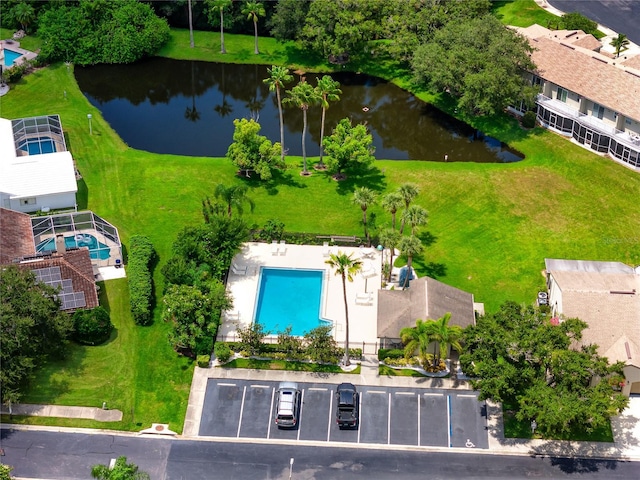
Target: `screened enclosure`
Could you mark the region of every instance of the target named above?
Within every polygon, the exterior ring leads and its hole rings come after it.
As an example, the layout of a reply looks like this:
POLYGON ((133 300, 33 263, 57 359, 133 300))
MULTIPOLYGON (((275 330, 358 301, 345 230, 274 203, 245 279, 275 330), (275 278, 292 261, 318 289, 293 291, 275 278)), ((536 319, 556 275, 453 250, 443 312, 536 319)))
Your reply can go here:
POLYGON ((66 145, 60 119, 58 115, 48 115, 44 116, 25 118, 16 120, 12 120, 13 133, 17 156, 42 154, 67 151, 66 145))

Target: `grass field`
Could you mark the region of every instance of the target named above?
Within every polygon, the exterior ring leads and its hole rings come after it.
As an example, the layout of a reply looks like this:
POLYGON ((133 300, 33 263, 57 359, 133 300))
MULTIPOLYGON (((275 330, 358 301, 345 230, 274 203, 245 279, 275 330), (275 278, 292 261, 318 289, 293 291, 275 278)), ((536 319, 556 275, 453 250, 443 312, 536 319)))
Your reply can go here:
MULTIPOLYGON (((263 224, 267 219, 279 218, 290 231, 324 232, 328 234, 361 234, 360 209, 350 203, 354 186, 367 185, 382 194, 409 180, 422 188, 417 202, 429 211, 429 224, 420 234, 427 246, 424 256, 413 260, 418 271, 470 292, 491 311, 506 299, 531 303, 543 284, 544 257, 620 261, 634 265, 640 264, 640 212, 635 205, 640 189, 640 175, 541 129, 523 131, 512 118, 462 118, 479 129, 506 142, 526 155, 526 160, 515 164, 437 163, 377 160, 372 171, 338 184, 322 173, 300 178, 300 158, 287 157, 289 168, 269 183, 248 182, 256 207, 254 214, 245 214, 250 223, 263 224)), ((219 183, 243 183, 228 160, 223 158, 189 157, 152 154, 127 147, 77 88, 72 67, 56 64, 26 76, 0 102, 0 114, 7 119, 49 114, 60 114, 68 145, 83 176, 78 197, 80 208, 89 208, 118 227, 125 247, 132 234, 149 235, 160 256, 160 268, 170 255, 172 242, 184 226, 201 222, 200 202, 219 183), (93 114, 93 135, 89 135, 87 113, 93 114)), ((194 364, 171 351, 166 338, 168 326, 162 323, 157 308, 153 327, 136 327, 129 314, 126 281, 109 281, 102 286, 101 300, 110 310, 118 335, 102 347, 73 347, 69 362, 49 365, 39 372, 25 401, 100 406, 103 401, 124 411, 125 420, 108 428, 134 430, 148 427, 151 422, 169 423, 174 431, 181 431, 194 364)), ((224 61, 273 63, 301 66, 307 59, 293 46, 280 46, 270 39, 259 39, 263 54, 254 57, 252 36, 225 35, 228 53, 224 61)), ((161 53, 176 58, 220 60, 217 33, 196 32, 196 49, 189 49, 186 31, 172 30, 172 40, 161 53)), ((361 70, 391 78, 404 87, 408 83, 392 63, 370 61, 361 70)), ((416 95, 450 112, 453 105, 445 98, 418 91, 416 95)), ((308 68, 326 70, 329 66, 310 58, 308 68)), ((87 422, 55 420, 56 424, 87 426, 87 422)), ((163 288, 158 267, 154 275, 158 294, 163 288)), ((387 217, 378 207, 373 209, 382 225, 387 217)), ((25 423, 43 423, 42 419, 24 419, 25 423)))

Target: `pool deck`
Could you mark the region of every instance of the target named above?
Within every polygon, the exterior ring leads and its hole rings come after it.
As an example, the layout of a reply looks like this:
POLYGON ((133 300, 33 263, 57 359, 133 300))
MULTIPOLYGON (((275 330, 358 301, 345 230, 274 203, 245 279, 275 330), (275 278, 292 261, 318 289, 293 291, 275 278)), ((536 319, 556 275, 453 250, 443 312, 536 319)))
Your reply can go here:
MULTIPOLYGON (((283 255, 282 249, 274 255, 272 244, 260 243, 246 243, 241 253, 234 258, 233 263, 241 273, 246 265, 246 274, 234 272, 234 267, 230 270, 227 288, 233 298, 234 306, 231 312, 225 313, 218 334, 218 340, 232 340, 236 330, 236 324, 247 327, 253 320, 261 267, 273 267, 324 270, 324 287, 321 302, 321 317, 334 323, 334 337, 339 343, 345 340, 345 315, 341 277, 333 272, 330 266, 325 263, 328 258, 324 246, 293 245, 287 244, 283 255)), ((350 342, 355 343, 360 342, 375 343, 377 339, 377 297, 381 282, 380 265, 381 254, 375 251, 369 251, 371 257, 362 259, 365 266, 369 264, 376 269, 366 280, 360 273, 354 276, 353 282, 347 282, 347 298, 349 312, 350 342), (372 297, 370 302, 356 301, 356 296, 365 294, 365 282, 372 297)), ((351 255, 360 260, 364 250, 357 247, 343 247, 331 246, 329 252, 334 253, 340 251, 351 255)))
MULTIPOLYGON (((38 55, 35 53, 20 47, 20 42, 16 40, 6 39, 4 40, 0 40, 0 49, 6 49, 11 50, 22 55, 15 60, 14 65, 18 65, 27 60, 34 59, 38 55)), ((10 68, 9 66, 5 68, 10 68)))

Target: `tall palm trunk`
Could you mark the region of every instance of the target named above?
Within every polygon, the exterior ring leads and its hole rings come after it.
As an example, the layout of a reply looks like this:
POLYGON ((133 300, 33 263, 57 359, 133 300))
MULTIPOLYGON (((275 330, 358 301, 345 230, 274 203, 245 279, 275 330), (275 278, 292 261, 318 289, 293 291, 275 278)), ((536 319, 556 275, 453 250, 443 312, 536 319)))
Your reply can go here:
POLYGON ((308 173, 307 171, 306 152, 306 143, 305 138, 306 140, 307 124, 307 108, 303 108, 303 128, 302 141, 303 163, 303 173, 308 173))
POLYGON ((349 327, 348 306, 346 290, 346 281, 345 274, 343 271, 342 275, 343 295, 345 310, 345 331, 346 335, 345 340, 343 363, 346 367, 350 365, 349 354, 349 327))
POLYGON ((281 94, 279 85, 276 85, 276 92, 279 114, 280 127, 281 149, 281 160, 284 161, 285 152, 284 137, 283 111, 282 108, 281 94))
POLYGON ((392 216, 392 227, 394 231, 396 228, 396 212, 395 210, 391 212, 392 216))
POLYGON ((391 281, 391 279, 393 267, 393 263, 394 253, 395 248, 396 247, 392 246, 390 248, 389 246, 390 258, 389 269, 387 281, 389 284, 391 281))
POLYGON ((194 38, 193 34, 192 17, 192 7, 191 0, 188 0, 188 13, 189 21, 190 41, 190 47, 194 49, 194 38))
POLYGON ((254 36, 255 34, 254 54, 259 54, 258 45, 258 38, 257 21, 257 17, 254 17, 254 36))
POLYGON ((224 41, 223 21, 223 8, 220 8, 220 24, 221 44, 221 53, 226 55, 226 51, 224 41))
POLYGON ((366 208, 362 208, 363 214, 363 222, 365 238, 366 238, 368 246, 370 246, 369 235, 367 225, 367 223, 366 208))
POLYGON ((321 127, 320 148, 320 152, 319 165, 320 167, 324 167, 323 160, 323 142, 325 126, 325 119, 326 109, 324 106, 322 109, 321 127))

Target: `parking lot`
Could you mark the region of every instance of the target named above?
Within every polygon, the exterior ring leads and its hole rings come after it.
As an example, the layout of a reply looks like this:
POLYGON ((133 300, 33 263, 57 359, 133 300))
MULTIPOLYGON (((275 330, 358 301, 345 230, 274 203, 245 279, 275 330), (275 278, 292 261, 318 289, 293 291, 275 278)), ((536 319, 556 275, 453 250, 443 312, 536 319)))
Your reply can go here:
POLYGON ((360 397, 359 424, 356 430, 340 430, 336 423, 335 385, 327 384, 299 383, 302 401, 298 426, 292 430, 278 429, 274 422, 277 382, 222 379, 208 379, 199 432, 200 436, 231 437, 277 440, 297 440, 327 442, 343 442, 390 445, 488 448, 488 432, 486 426, 486 403, 478 401, 476 392, 432 389, 369 386, 359 386, 360 397))

